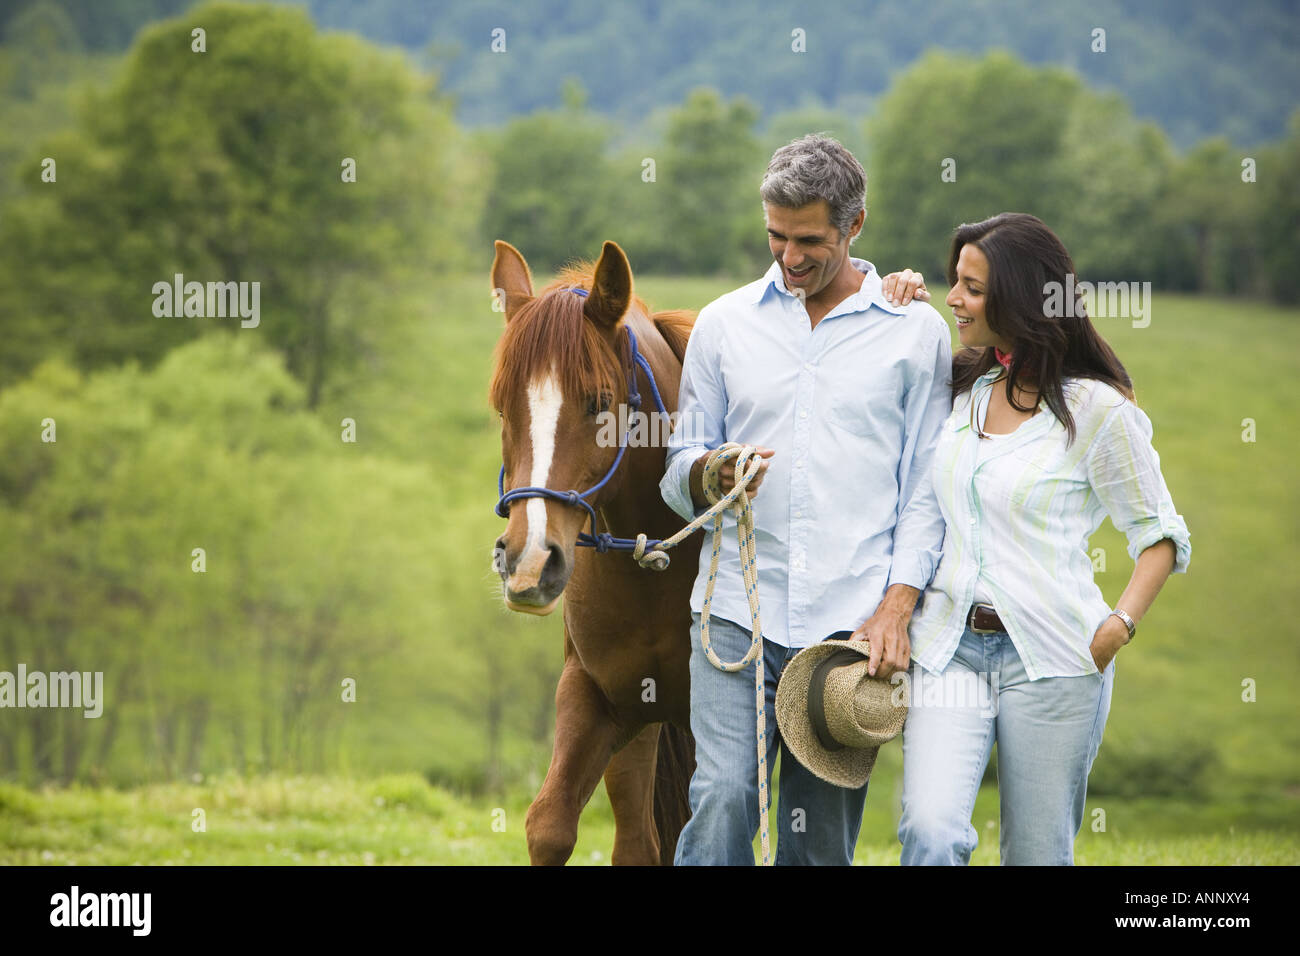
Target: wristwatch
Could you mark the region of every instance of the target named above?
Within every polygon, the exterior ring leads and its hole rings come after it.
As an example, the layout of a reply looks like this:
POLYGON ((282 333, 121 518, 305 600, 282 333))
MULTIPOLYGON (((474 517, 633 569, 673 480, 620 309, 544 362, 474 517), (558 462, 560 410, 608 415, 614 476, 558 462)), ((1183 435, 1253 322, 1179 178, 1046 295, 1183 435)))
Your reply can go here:
POLYGON ((1124 611, 1118 607, 1111 610, 1109 614, 1119 617, 1126 626, 1128 631, 1129 640, 1132 640, 1136 631, 1136 624, 1132 618, 1124 611))

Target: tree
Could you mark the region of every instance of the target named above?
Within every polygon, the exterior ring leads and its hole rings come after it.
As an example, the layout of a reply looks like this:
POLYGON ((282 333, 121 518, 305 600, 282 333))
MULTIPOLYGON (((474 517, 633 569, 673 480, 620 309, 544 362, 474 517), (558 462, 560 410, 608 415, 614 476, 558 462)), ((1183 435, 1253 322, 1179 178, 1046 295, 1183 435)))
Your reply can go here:
POLYGON ((1261 277, 1271 295, 1280 302, 1294 302, 1300 295, 1300 270, 1295 266, 1300 255, 1300 192, 1295 188, 1300 179, 1300 108, 1291 114, 1287 136, 1284 140, 1262 151, 1258 161, 1258 185, 1250 187, 1260 191, 1257 231, 1261 277))
POLYGON ((353 677, 372 721, 386 688, 409 703, 431 615, 427 584, 446 563, 436 542, 409 533, 412 523, 434 528, 436 507, 419 495, 429 484, 423 468, 357 455, 305 408, 305 389, 285 372, 280 356, 246 337, 208 336, 175 349, 150 371, 134 363, 85 375, 58 361, 44 362, 22 385, 0 392, 0 438, 9 450, 0 467, 0 640, 6 670, 103 672, 102 717, 86 721, 78 709, 6 711, 0 772, 35 779, 156 779, 226 767, 336 770, 335 750, 347 712, 340 682, 353 677), (54 442, 42 440, 45 419, 52 420, 54 442))
POLYGON ((0 219, 6 202, 19 191, 18 169, 31 153, 34 143, 43 142, 72 123, 76 91, 89 82, 105 84, 118 57, 83 54, 77 33, 63 9, 51 0, 40 0, 11 17, 4 31, 5 41, 0 50, 0 219))
POLYGON ((885 272, 905 265, 939 276, 946 266, 948 238, 959 223, 979 221, 1005 211, 1029 212, 1052 225, 1071 198, 1058 157, 1072 106, 1082 87, 1078 79, 1058 69, 1030 67, 1001 52, 979 59, 931 53, 897 79, 868 129, 873 150, 868 167, 868 218, 863 232, 867 246, 880 245, 875 261, 885 272))
POLYGON ((812 105, 779 113, 769 119, 763 132, 762 152, 768 159, 776 150, 794 140, 810 133, 823 133, 839 141, 865 165, 869 152, 861 123, 846 112, 812 105))
POLYGON ((1068 201, 1061 206, 1057 222, 1052 224, 1068 248, 1081 277, 1093 280, 1126 280, 1153 281, 1159 275, 1161 247, 1156 239, 1160 214, 1157 203, 1175 161, 1167 139, 1157 127, 1137 121, 1121 97, 1082 91, 1074 98, 1057 160, 1068 201))
POLYGON ((538 269, 553 270, 568 259, 590 257, 614 227, 611 211, 611 181, 614 174, 605 155, 613 127, 585 110, 585 95, 577 84, 565 84, 566 107, 557 111, 542 111, 510 121, 502 130, 485 135, 485 148, 493 156, 493 170, 482 230, 487 239, 504 239, 522 249, 538 269))
POLYGON ((366 342, 364 318, 345 311, 350 288, 393 281, 407 269, 457 269, 471 261, 478 210, 472 157, 466 157, 447 105, 398 54, 381 52, 350 36, 319 34, 301 9, 211 3, 142 33, 117 83, 89 109, 76 129, 47 147, 59 163, 59 183, 41 185, 35 157, 23 174, 31 186, 6 223, 6 247, 18 250, 0 280, 0 308, 41 317, 50 327, 44 342, 63 343, 80 365, 91 366, 135 356, 152 362, 177 342, 238 320, 157 318, 152 313, 153 285, 182 273, 187 280, 260 283, 262 315, 256 332, 285 353, 290 369, 306 383, 309 405, 318 403, 329 366, 356 354, 366 342), (196 52, 195 25, 204 29, 205 52, 196 52), (355 161, 355 183, 346 176, 355 161))
POLYGON ((1200 143, 1176 163, 1158 204, 1160 229, 1165 240, 1165 251, 1177 257, 1177 286, 1201 292, 1221 293, 1259 291, 1251 288, 1256 273, 1257 231, 1260 220, 1263 195, 1258 184, 1243 182, 1241 161, 1245 152, 1221 136, 1200 143))
POLYGON ((696 89, 670 118, 658 179, 669 265, 682 273, 713 274, 725 271, 742 274, 750 269, 764 247, 759 187, 766 158, 761 155, 754 129, 759 113, 748 101, 738 98, 728 103, 713 89, 696 89))

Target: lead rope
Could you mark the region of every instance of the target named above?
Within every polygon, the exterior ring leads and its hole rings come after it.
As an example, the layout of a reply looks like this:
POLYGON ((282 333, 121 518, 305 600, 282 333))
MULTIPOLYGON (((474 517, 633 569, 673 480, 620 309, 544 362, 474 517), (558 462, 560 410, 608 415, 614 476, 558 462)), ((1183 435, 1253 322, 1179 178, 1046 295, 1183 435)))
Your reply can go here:
POLYGON ((659 542, 647 553, 647 535, 639 533, 632 557, 643 567, 663 571, 669 564, 667 551, 712 520, 712 551, 701 616, 701 645, 711 665, 724 672, 738 672, 753 662, 755 666, 755 690, 760 828, 760 841, 763 866, 771 865, 769 829, 769 800, 766 749, 765 690, 753 510, 745 489, 763 465, 754 447, 729 441, 712 452, 705 462, 702 481, 704 494, 711 506, 672 536, 659 542), (711 605, 718 571, 723 525, 723 514, 729 508, 735 513, 741 566, 751 615, 752 635, 750 648, 741 660, 729 663, 721 661, 712 649, 709 631, 711 605), (720 473, 722 466, 735 459, 736 483, 730 492, 722 494, 720 473))

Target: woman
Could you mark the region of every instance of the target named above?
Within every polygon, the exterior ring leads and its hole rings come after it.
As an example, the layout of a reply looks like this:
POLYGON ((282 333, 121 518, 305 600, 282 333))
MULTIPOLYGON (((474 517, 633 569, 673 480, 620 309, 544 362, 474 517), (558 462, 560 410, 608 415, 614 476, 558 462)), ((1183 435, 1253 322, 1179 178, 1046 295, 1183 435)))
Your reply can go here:
POLYGON ((948 263, 949 297, 963 350, 954 356, 954 406, 936 449, 931 479, 947 528, 940 565, 910 624, 912 694, 904 735, 904 794, 899 830, 903 864, 966 864, 979 839, 970 817, 993 743, 997 742, 1003 864, 1072 864, 1074 839, 1082 823, 1087 780, 1109 711, 1116 653, 1129 642, 1169 574, 1187 570, 1190 540, 1160 472, 1149 419, 1134 403, 1130 376, 1086 316, 1082 301, 1057 309, 1074 263, 1058 238, 1033 215, 1007 213, 956 230, 948 263), (1126 538, 1137 567, 1115 608, 1108 606, 1093 579, 1087 541, 1107 514, 1126 538))

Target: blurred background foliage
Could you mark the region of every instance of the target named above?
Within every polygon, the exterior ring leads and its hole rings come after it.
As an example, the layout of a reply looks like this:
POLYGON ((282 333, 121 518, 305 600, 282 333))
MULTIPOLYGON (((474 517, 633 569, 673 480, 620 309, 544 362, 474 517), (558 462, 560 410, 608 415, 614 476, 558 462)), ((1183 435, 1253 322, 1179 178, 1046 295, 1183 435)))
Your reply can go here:
MULTIPOLYGON (((1152 281, 1160 293, 1150 330, 1114 321, 1102 329, 1135 374, 1175 496, 1193 532, 1195 586, 1174 579, 1121 670, 1112 721, 1093 779, 1098 794, 1210 797, 1298 794, 1296 594, 1287 557, 1300 529, 1292 459, 1297 417, 1287 387, 1300 245, 1300 145, 1294 4, 1142 4, 1042 5, 1028 2, 876 3, 870 16, 827 5, 754 15, 741 3, 415 3, 379 0, 269 4, 23 0, 0 4, 0 505, 0 669, 105 671, 107 707, 98 721, 60 710, 0 712, 0 780, 128 783, 223 772, 409 772, 472 793, 535 786, 547 763, 561 623, 505 613, 489 565, 499 439, 485 390, 501 316, 491 310, 487 274, 495 237, 520 247, 538 277, 614 238, 628 251, 641 293, 657 308, 695 308, 763 271, 768 258, 757 186, 772 150, 809 130, 829 131, 862 158, 869 175, 867 228, 853 250, 884 270, 922 268, 940 293, 948 237, 956 224, 1011 209, 1037 213, 1062 235, 1084 279, 1152 281), (262 318, 254 331, 231 319, 154 317, 152 286, 178 273, 197 281, 260 281, 262 318), (1240 680, 1259 678, 1259 704, 1242 705, 1240 680), (1106 25, 1109 53, 1090 53, 1090 29, 1106 25), (789 52, 792 27, 808 29, 808 54, 789 52), (1240 442, 1242 417, 1259 420, 1258 444, 1240 442), (489 52, 493 27, 507 28, 507 53, 489 52), (192 28, 205 29, 207 53, 191 52, 192 28), (357 703, 340 700, 346 679, 356 680, 357 703), (47 418, 56 421, 57 442, 39 440, 47 418), (341 179, 344 159, 356 160, 356 183, 341 179), (205 549, 206 572, 192 571, 193 549, 205 549), (344 418, 355 421, 357 442, 342 441, 344 418)), ((1122 540, 1106 525, 1095 540, 1112 558, 1098 582, 1113 600, 1130 574, 1122 540)))

